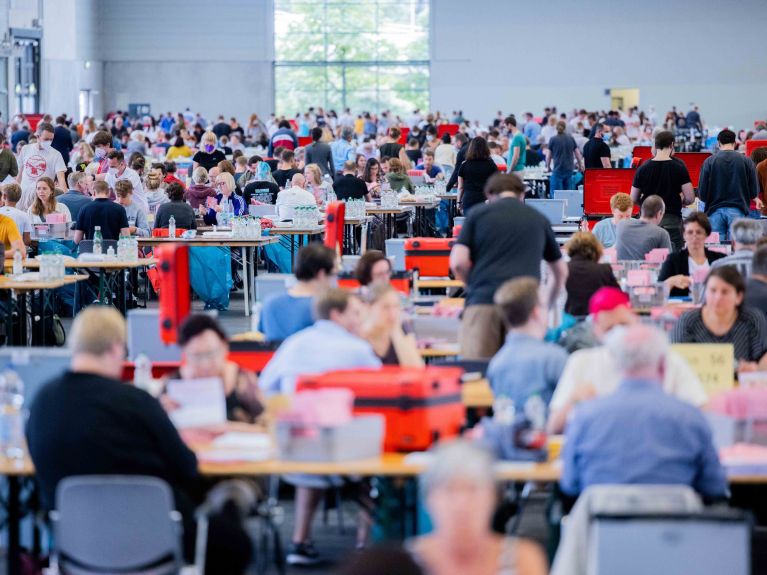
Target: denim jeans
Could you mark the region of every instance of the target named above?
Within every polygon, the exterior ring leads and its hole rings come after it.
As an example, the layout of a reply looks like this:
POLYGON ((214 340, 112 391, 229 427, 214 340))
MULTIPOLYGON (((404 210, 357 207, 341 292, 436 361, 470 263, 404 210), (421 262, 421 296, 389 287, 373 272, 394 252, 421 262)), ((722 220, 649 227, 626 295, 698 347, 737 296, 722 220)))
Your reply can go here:
POLYGON ((552 198, 555 190, 572 190, 573 178, 574 173, 571 171, 567 172, 552 172, 550 179, 550 186, 549 193, 552 198))
POLYGON ((729 232, 734 220, 745 217, 745 215, 739 209, 731 207, 723 207, 715 210, 713 213, 709 214, 709 218, 713 233, 714 231, 719 233, 720 242, 729 241, 729 232))

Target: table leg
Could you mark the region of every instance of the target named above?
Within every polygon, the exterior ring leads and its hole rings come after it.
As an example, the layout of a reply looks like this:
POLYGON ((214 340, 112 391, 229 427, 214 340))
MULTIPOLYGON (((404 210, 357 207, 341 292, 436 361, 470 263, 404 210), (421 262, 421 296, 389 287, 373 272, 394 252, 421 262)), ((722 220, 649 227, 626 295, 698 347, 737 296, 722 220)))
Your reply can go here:
POLYGON ((295 243, 295 236, 291 234, 289 237, 290 237, 290 253, 291 273, 294 268, 295 243))
POLYGON ((361 234, 359 250, 356 255, 363 255, 367 250, 368 227, 368 223, 367 219, 363 221, 361 228, 361 234))
POLYGON ((126 270, 121 269, 117 273, 117 287, 119 302, 118 309, 124 317, 127 312, 127 304, 126 275, 126 270))
POLYGON ((245 315, 246 317, 250 316, 250 303, 249 292, 250 294, 249 285, 250 281, 249 264, 249 255, 246 247, 241 247, 242 269, 242 276, 243 282, 245 315))
POLYGON ((29 317, 27 304, 28 302, 26 292, 22 292, 17 296, 19 305, 18 313, 19 325, 20 341, 24 342, 24 346, 31 346, 31 335, 28 330, 28 323, 29 317))
POLYGON ((20 523, 21 517, 21 505, 20 501, 21 487, 20 483, 21 479, 17 476, 8 476, 7 525, 8 534, 7 571, 9 575, 21 575, 20 523))

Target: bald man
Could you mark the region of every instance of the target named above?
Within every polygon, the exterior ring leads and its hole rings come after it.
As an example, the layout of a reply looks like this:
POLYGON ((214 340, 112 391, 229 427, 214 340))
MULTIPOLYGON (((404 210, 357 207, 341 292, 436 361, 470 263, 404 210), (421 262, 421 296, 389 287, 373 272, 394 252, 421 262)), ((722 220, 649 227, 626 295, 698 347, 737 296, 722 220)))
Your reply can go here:
POLYGON ((291 186, 279 192, 276 201, 276 207, 279 220, 294 220, 294 207, 301 206, 316 206, 316 201, 313 194, 305 189, 306 185, 304 174, 299 173, 292 175, 291 182, 291 186))

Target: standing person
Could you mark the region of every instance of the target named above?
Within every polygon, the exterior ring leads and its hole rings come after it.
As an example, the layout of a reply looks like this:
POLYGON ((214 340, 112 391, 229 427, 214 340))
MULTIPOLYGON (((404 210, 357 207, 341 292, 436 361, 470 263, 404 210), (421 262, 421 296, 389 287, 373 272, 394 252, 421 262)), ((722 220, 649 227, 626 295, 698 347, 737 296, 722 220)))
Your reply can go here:
POLYGON ((684 243, 681 233, 682 207, 692 204, 696 198, 689 173, 684 163, 673 157, 675 139, 673 134, 667 130, 656 134, 654 148, 655 154, 652 159, 643 163, 636 171, 632 185, 631 194, 632 200, 641 206, 646 197, 655 195, 663 199, 666 209, 662 220, 659 225, 669 233, 675 251, 681 250, 684 243))
POLYGON ((40 122, 37 129, 38 141, 32 144, 28 144, 22 148, 19 154, 19 163, 21 167, 17 180, 21 185, 22 191, 22 197, 19 203, 19 209, 26 210, 31 206, 35 199, 36 182, 43 176, 55 180, 60 190, 66 190, 65 176, 66 170, 66 165, 60 152, 52 148, 52 144, 55 128, 49 123, 40 122))
POLYGON ((464 161, 457 170, 458 192, 457 202, 466 217, 474 206, 484 203, 486 198, 484 192, 485 186, 489 179, 498 171, 496 165, 491 158, 487 142, 483 137, 476 137, 470 143, 464 161))
POLYGON ((520 173, 525 169, 526 161, 526 154, 527 142, 525 136, 517 127, 517 121, 514 116, 510 116, 505 119, 505 123, 511 137, 509 148, 507 166, 507 173, 520 173))
POLYGON ((604 140, 604 126, 601 122, 594 125, 591 137, 585 145, 583 152, 585 169, 598 168, 612 168, 611 159, 611 152, 609 146, 604 140))
POLYGON ((16 179, 19 174, 18 164, 15 156, 9 149, 5 147, 6 139, 4 134, 0 132, 0 185, 9 177, 16 179))
POLYGON ((65 164, 69 165, 70 154, 74 147, 71 130, 66 125, 66 119, 63 115, 56 118, 56 125, 54 131, 54 137, 52 141, 52 147, 60 152, 65 164))
POLYGON ((323 136, 322 128, 316 127, 311 130, 312 144, 306 147, 305 152, 305 164, 316 164, 320 169, 323 175, 328 174, 332 176, 335 172, 335 166, 333 159, 332 151, 330 145, 321 141, 323 136))
POLYGON ((67 206, 57 201, 55 194, 55 190, 53 180, 45 176, 41 176, 36 183, 36 193, 34 201, 27 211, 32 224, 37 224, 46 223, 47 217, 53 214, 62 214, 65 223, 72 223, 71 215, 67 206))
POLYGON ((278 147, 288 150, 293 151, 298 147, 298 140, 295 133, 292 129, 289 121, 283 119, 279 122, 277 130, 272 135, 269 141, 268 150, 268 156, 273 157, 274 150, 278 147))
POLYGON ((550 186, 550 193, 559 190, 573 190, 573 173, 576 167, 574 159, 577 159, 579 170, 583 171, 583 157, 573 137, 566 132, 567 126, 563 120, 556 123, 557 134, 550 139, 548 145, 548 153, 546 157, 546 166, 547 170, 551 169, 550 186))
POLYGON ((616 227, 616 251, 618 260, 644 260, 647 253, 654 249, 661 248, 672 250, 672 245, 668 232, 659 226, 665 211, 664 201, 659 196, 649 196, 644 202, 640 211, 640 216, 638 220, 630 218, 619 223, 616 227))
POLYGON ((330 145, 334 166, 334 173, 339 173, 343 170, 345 162, 355 160, 355 149, 351 142, 353 138, 354 132, 350 127, 342 128, 341 137, 330 145))
POLYGON ((488 180, 484 190, 489 203, 477 207, 467 218, 450 256, 450 266, 457 278, 465 282, 467 295, 461 330, 461 356, 470 359, 487 359, 493 356, 503 344, 505 333, 503 321, 492 302, 496 289, 507 280, 522 276, 540 278, 541 259, 549 263, 554 279, 548 299, 549 306, 555 301, 567 278, 567 270, 550 224, 544 216, 534 209, 522 204, 526 185, 514 174, 497 174, 488 180))
POLYGON ((700 199, 705 203, 705 211, 709 218, 713 231, 718 232, 721 241, 728 241, 730 228, 734 220, 748 215, 750 202, 758 197, 759 188, 756 170, 752 161, 735 150, 736 135, 732 130, 724 129, 717 136, 719 151, 705 160, 701 169, 698 191, 700 199))
POLYGON ((385 138, 385 142, 380 147, 380 156, 382 157, 399 158, 400 152, 403 148, 403 146, 399 141, 401 137, 401 130, 396 127, 389 128, 389 134, 385 138))
POLYGON ((441 142, 434 151, 435 159, 435 163, 441 167, 454 167, 457 160, 456 155, 457 153, 455 147, 453 146, 451 137, 449 133, 445 132, 441 138, 441 142))
POLYGON ((457 150, 455 163, 455 167, 449 179, 446 187, 446 191, 449 192, 457 185, 458 177, 458 168, 463 164, 468 148, 469 139, 466 134, 459 132, 454 139, 454 145, 457 150))
POLYGON ((93 176, 84 172, 72 172, 68 178, 69 190, 57 198, 59 202, 67 206, 70 212, 73 221, 77 221, 80 210, 85 206, 90 204, 92 200, 91 193, 93 182, 93 176))
POLYGON ((129 235, 129 224, 126 211, 124 207, 110 200, 110 190, 107 184, 101 180, 94 184, 94 199, 89 205, 82 208, 75 226, 74 243, 78 244, 84 239, 93 240, 95 227, 100 226, 103 240, 117 240, 123 235, 129 235))

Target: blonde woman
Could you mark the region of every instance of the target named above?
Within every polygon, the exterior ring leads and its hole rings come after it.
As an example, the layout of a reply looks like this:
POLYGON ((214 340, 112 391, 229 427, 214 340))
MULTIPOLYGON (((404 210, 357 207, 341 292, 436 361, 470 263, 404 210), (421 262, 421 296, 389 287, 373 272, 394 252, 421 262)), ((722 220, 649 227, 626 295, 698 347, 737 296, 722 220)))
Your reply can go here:
POLYGON ((332 185, 322 180, 322 173, 320 167, 316 164, 309 164, 304 167, 304 175, 306 179, 306 189, 311 192, 314 196, 317 204, 320 208, 324 207, 326 198, 328 192, 333 190, 332 185))
POLYGON ((64 223, 72 223, 71 214, 67 206, 56 201, 55 194, 55 186, 53 180, 48 177, 44 176, 37 179, 35 191, 36 193, 32 206, 27 210, 32 224, 38 224, 45 223, 49 215, 56 214, 62 214, 64 219, 64 223))
POLYGON ((209 171, 220 162, 226 159, 224 152, 216 148, 217 140, 216 135, 212 132, 208 131, 202 135, 200 143, 200 150, 192 157, 194 170, 200 165, 209 171))

